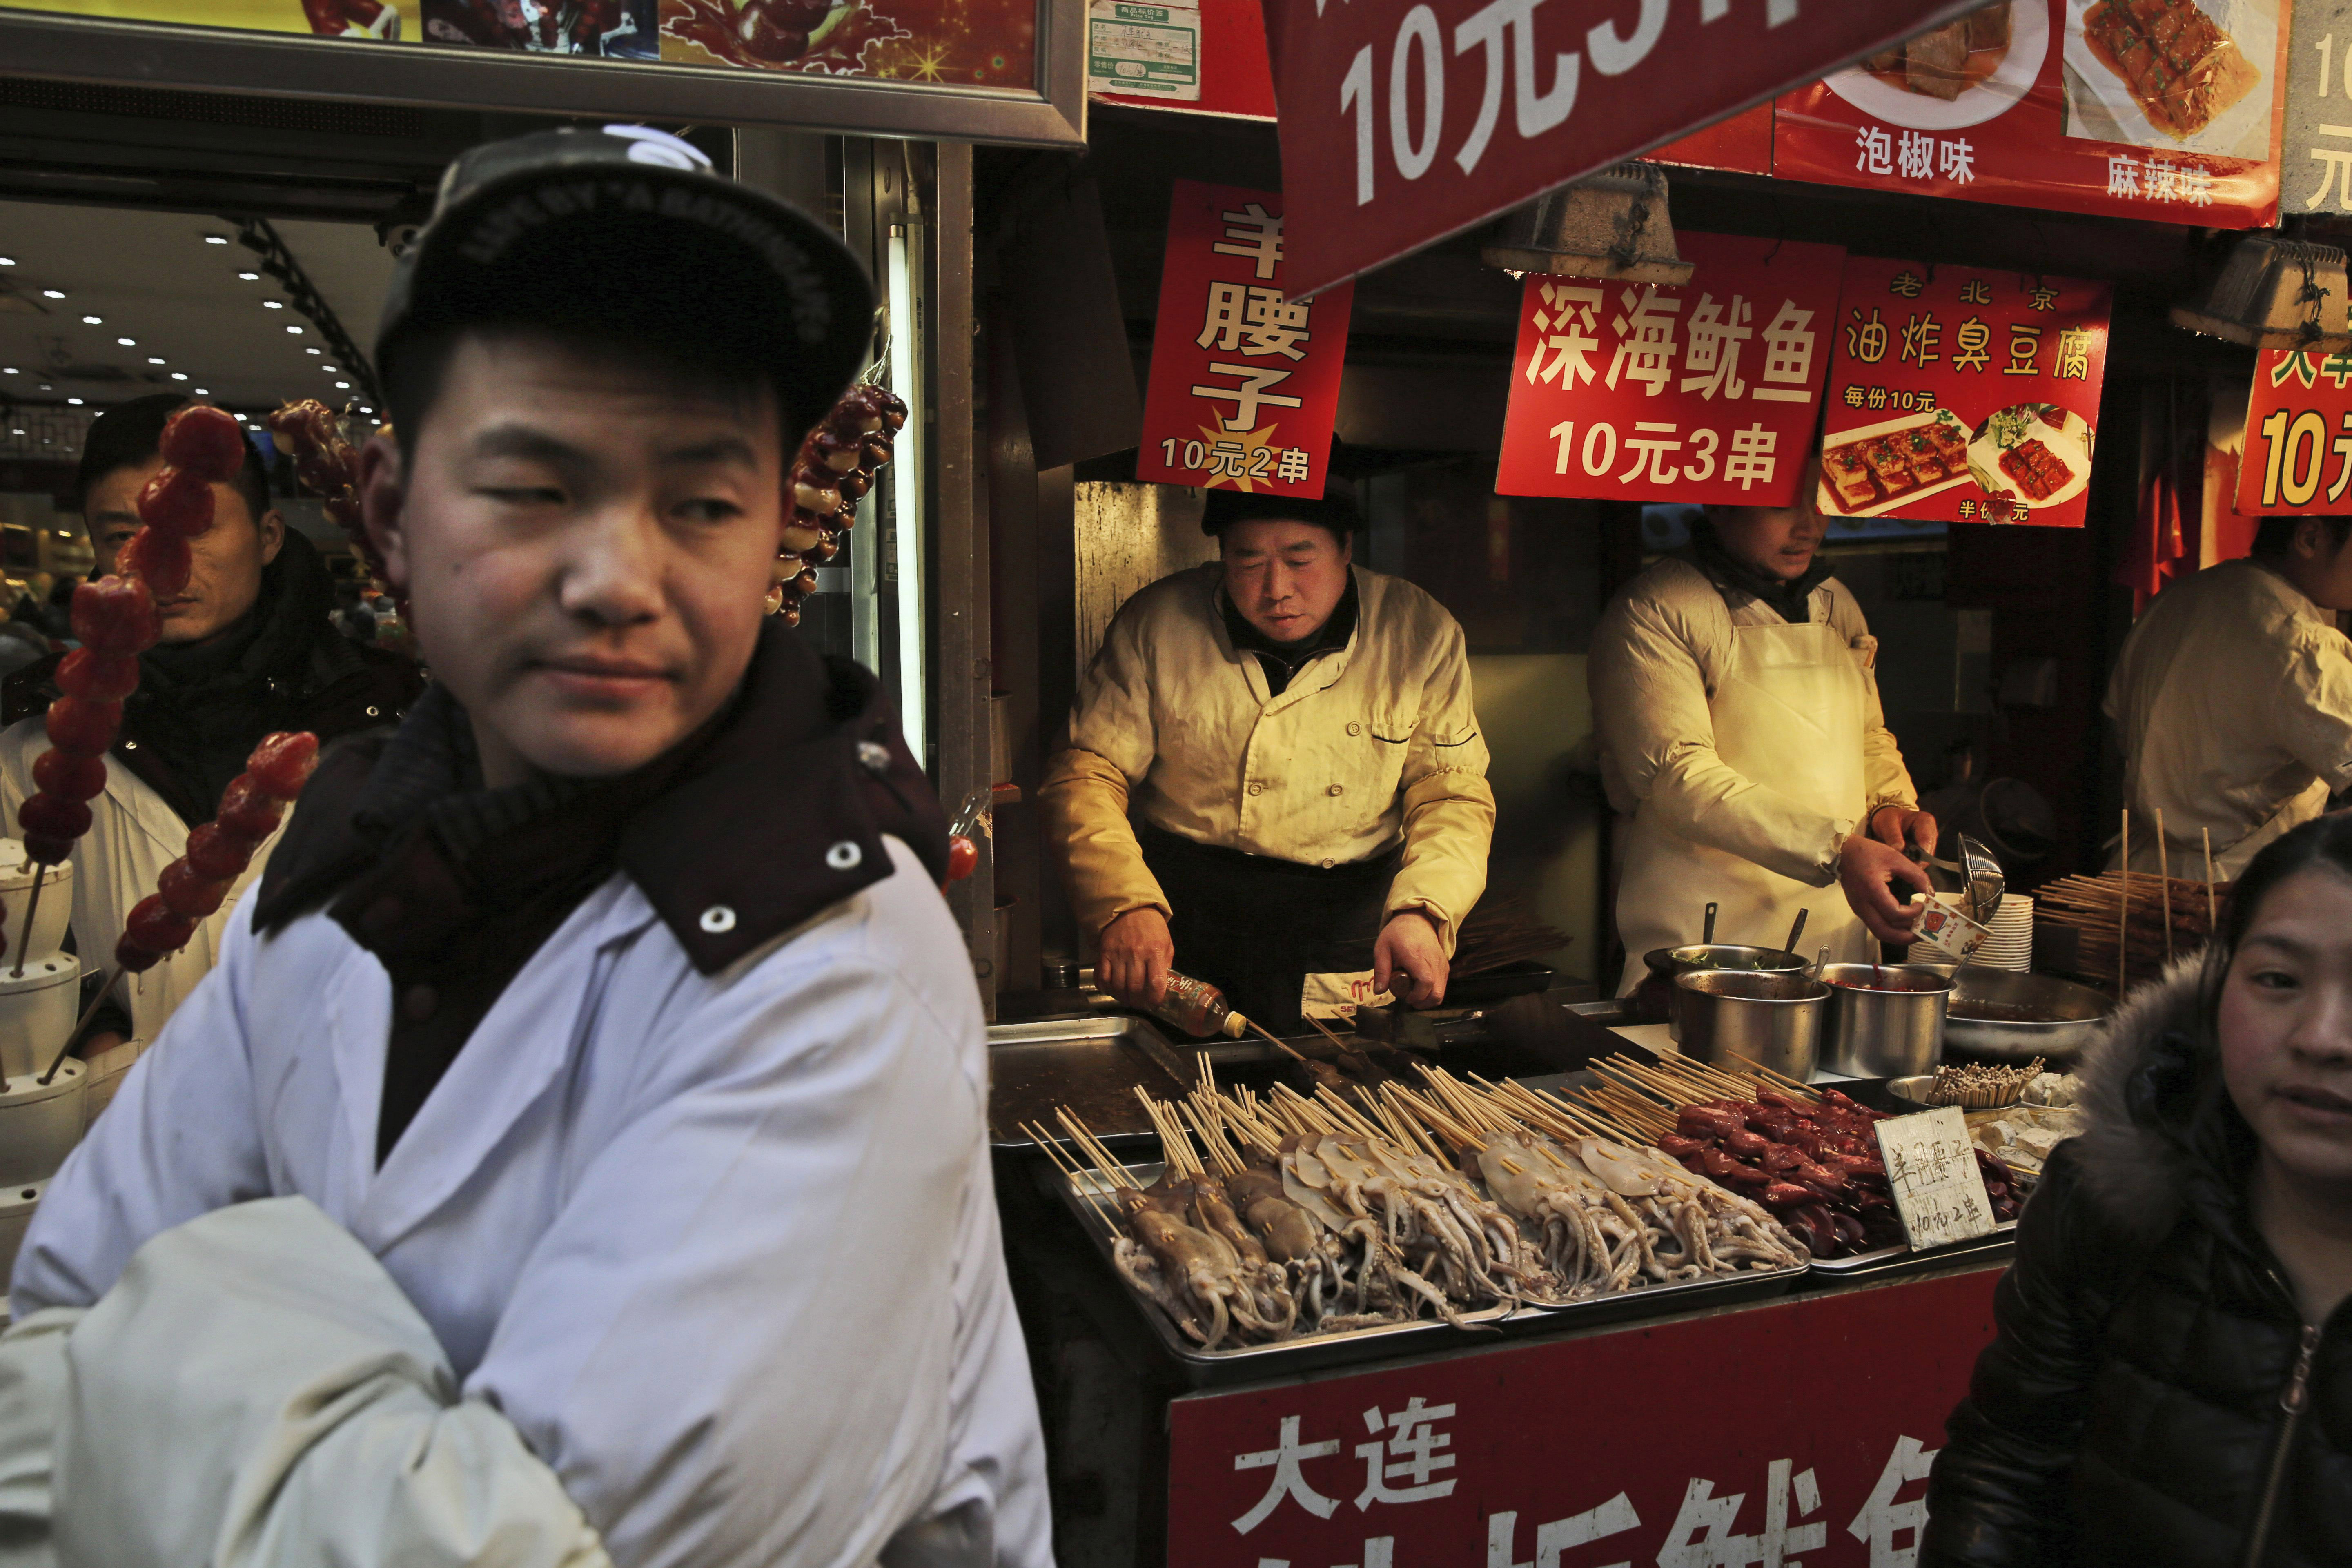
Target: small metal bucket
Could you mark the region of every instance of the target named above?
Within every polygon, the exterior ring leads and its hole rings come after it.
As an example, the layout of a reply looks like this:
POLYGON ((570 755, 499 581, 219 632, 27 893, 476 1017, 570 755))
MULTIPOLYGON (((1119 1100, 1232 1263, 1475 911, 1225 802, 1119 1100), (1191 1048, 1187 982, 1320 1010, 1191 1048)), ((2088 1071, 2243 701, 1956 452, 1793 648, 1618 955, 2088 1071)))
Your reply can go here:
POLYGON ((1941 1058, 1951 980, 1935 969, 1895 964, 1841 963, 1823 966, 1819 977, 1831 987, 1824 1065, 1832 1071, 1864 1078, 1897 1078, 1932 1072, 1941 1058))
POLYGON ((1681 1047, 1685 1055, 1735 1070, 1746 1070, 1749 1064, 1808 1082, 1816 1066, 1830 988, 1801 973, 1708 970, 1679 974, 1675 980, 1681 1047))

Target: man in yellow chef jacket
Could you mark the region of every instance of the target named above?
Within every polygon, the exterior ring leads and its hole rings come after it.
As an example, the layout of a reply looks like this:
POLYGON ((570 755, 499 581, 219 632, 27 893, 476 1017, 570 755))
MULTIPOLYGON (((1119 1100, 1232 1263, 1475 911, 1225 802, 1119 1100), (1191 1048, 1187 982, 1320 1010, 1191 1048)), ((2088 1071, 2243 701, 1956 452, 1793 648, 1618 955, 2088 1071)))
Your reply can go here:
POLYGON ((1595 632, 1587 669, 1605 784, 1614 809, 1631 818, 1615 911, 1626 954, 1620 994, 1640 983, 1648 950, 1700 941, 1704 906, 1717 903, 1717 941, 1780 948, 1801 909, 1808 912, 1807 950, 1827 943, 1834 962, 1874 958, 1873 938, 1907 942, 1912 917, 1890 880, 1928 892, 1931 881, 1899 847, 1934 850, 1937 825, 1924 811, 1882 712, 1873 669, 1877 645, 1855 600, 1817 552, 1826 528, 1816 504, 1817 465, 1808 463, 1790 508, 1710 508, 1689 549, 1656 562, 1618 593, 1595 632))
POLYGON ((1171 966, 1221 987, 1237 1010, 1274 1028, 1295 1025, 1302 1013, 1388 993, 1419 1007, 1443 1000, 1458 926, 1483 891, 1495 812, 1460 626, 1425 592, 1352 564, 1353 509, 1338 498, 1311 502, 1212 489, 1203 527, 1221 540, 1221 562, 1175 574, 1139 592, 1120 608, 1080 686, 1067 749, 1054 760, 1041 791, 1080 924, 1098 940, 1097 983, 1134 1006, 1157 1003, 1171 966))
POLYGON ((2134 869, 2158 870, 2155 813, 2161 811, 2171 866, 2199 875, 2205 836, 2210 834, 2217 877, 2233 880, 2262 847, 2326 810, 2330 795, 2352 788, 2352 649, 2336 619, 2352 602, 2352 517, 2264 519, 2250 558, 2222 563, 2166 587, 2126 637, 2104 704, 2125 753, 2134 869))

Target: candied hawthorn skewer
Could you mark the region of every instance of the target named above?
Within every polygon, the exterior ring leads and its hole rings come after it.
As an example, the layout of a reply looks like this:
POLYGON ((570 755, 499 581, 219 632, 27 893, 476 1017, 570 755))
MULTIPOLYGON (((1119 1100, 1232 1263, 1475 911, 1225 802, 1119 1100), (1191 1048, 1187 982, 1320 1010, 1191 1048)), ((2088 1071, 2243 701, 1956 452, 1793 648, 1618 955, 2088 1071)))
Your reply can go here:
MULTIPOLYGON (((286 404, 265 419, 265 425, 292 454, 299 484, 321 499, 324 513, 341 529, 373 580, 389 586, 382 556, 362 525, 357 489, 358 450, 343 434, 339 418, 332 410, 314 398, 286 404)), ((404 595, 393 595, 404 607, 404 595)))
POLYGON ((89 801, 103 791, 106 756, 120 728, 122 703, 138 687, 137 655, 159 640, 161 628, 154 600, 184 590, 193 566, 189 541, 210 529, 214 512, 213 484, 233 481, 245 463, 245 437, 235 417, 217 408, 198 405, 181 409, 167 421, 159 442, 164 466, 142 489, 137 502, 142 526, 123 549, 121 573, 76 588, 70 609, 74 630, 83 646, 61 662, 57 678, 64 695, 49 709, 45 726, 53 749, 35 766, 36 793, 19 807, 19 823, 35 871, 12 975, 21 977, 47 869, 64 860, 92 823, 89 801))
POLYGON ((880 468, 890 460, 895 436, 908 417, 906 403, 880 385, 863 382, 850 388, 803 442, 793 464, 787 485, 787 514, 771 593, 774 609, 796 626, 803 601, 815 588, 815 568, 835 559, 842 546, 842 536, 854 524, 856 504, 872 487, 880 468))
POLYGON ((315 733, 278 731, 264 738, 249 755, 247 769, 228 784, 215 819, 191 829, 185 852, 160 873, 157 891, 142 899, 131 911, 115 950, 116 970, 91 1002, 39 1081, 46 1084, 124 973, 143 973, 186 944, 199 921, 216 911, 258 847, 278 826, 287 806, 297 799, 317 764, 320 744, 315 733))

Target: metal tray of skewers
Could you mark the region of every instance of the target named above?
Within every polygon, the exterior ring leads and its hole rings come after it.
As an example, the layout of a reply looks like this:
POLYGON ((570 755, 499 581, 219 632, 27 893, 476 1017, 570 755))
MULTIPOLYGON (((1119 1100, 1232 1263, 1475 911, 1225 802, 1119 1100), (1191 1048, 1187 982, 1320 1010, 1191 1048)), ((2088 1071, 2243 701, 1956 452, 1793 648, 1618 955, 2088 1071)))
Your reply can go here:
POLYGON ((1759 1209, 1656 1154, 1600 1138, 1558 1101, 1509 1083, 1472 1085, 1433 1070, 1421 1091, 1391 1083, 1349 1102, 1326 1087, 1312 1100, 1279 1086, 1267 1097, 1203 1086, 1182 1101, 1144 1101, 1176 1163, 1130 1161, 1103 1146, 1076 1118, 1061 1119, 1061 1138, 1035 1124, 1026 1130, 1060 1174, 1038 1173, 1068 1205, 1170 1354, 1196 1385, 1286 1374, 1474 1342, 1477 1334, 1551 1331, 1733 1303, 1783 1293, 1806 1275, 1805 1253, 1759 1209))
POLYGON ((1591 1085, 1571 1089, 1568 1098, 1628 1135, 1645 1141, 1691 1171, 1748 1194, 1771 1210, 1813 1253, 1812 1272, 1842 1280, 1928 1270, 1969 1261, 1975 1253, 2000 1251, 2010 1245, 2024 1192, 2014 1173, 1984 1149, 1976 1151, 1994 1207, 1995 1229, 1986 1236, 1932 1248, 1916 1249, 1906 1243, 1871 1128, 1886 1115, 1835 1089, 1803 1084, 1736 1058, 1729 1068, 1703 1063, 1669 1050, 1638 1050, 1593 1061, 1591 1085))

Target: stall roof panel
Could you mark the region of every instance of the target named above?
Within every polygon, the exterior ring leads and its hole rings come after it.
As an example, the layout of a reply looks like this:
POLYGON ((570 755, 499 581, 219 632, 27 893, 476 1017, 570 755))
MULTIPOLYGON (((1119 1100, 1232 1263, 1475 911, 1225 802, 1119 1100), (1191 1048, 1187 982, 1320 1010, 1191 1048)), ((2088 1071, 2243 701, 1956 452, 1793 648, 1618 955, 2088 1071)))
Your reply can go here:
POLYGON ((319 299, 314 305, 268 272, 232 221, 205 216, 100 206, 0 202, 0 403, 40 406, 79 397, 92 410, 154 391, 205 391, 215 402, 254 413, 296 397, 371 403, 328 328, 334 321, 364 353, 394 263, 368 226, 287 221, 276 226, 277 237, 319 299))

